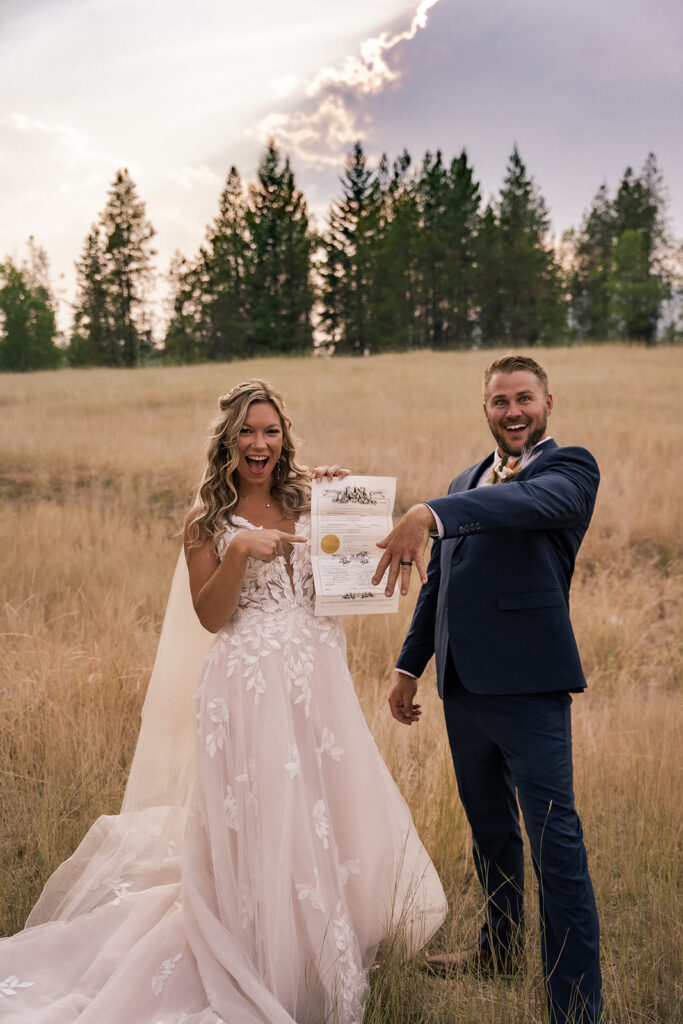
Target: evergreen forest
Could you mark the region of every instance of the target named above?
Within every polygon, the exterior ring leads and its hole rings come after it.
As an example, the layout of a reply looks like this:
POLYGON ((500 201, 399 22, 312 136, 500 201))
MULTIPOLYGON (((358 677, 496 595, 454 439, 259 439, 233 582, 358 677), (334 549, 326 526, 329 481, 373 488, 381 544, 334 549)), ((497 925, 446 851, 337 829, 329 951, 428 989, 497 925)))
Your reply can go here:
POLYGON ((347 156, 337 195, 320 227, 313 224, 290 162, 271 141, 264 152, 254 182, 244 183, 234 165, 228 173, 215 216, 196 255, 174 254, 168 274, 169 306, 165 324, 154 323, 151 298, 156 276, 153 226, 128 170, 117 170, 101 214, 87 233, 76 265, 78 286, 69 338, 58 339, 47 254, 31 237, 25 263, 0 262, 0 370, 47 369, 65 365, 133 367, 155 361, 179 364, 314 352, 354 355, 421 349, 435 350, 568 344, 573 341, 623 340, 648 345, 682 340, 681 246, 668 231, 666 187, 655 157, 650 153, 639 172, 628 167, 614 190, 600 184, 579 225, 557 240, 550 237, 550 210, 515 146, 497 197, 486 203, 465 150, 448 162, 441 153, 427 153, 417 165, 406 151, 392 162, 385 156, 372 167, 359 141, 347 156))

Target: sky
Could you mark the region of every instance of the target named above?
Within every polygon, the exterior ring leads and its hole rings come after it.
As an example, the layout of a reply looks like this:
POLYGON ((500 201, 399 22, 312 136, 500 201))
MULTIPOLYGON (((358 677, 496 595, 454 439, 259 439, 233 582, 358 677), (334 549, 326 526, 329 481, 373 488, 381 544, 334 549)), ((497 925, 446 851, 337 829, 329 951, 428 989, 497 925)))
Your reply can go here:
POLYGON ((426 152, 440 149, 448 161, 465 148, 486 201, 497 196, 515 143, 549 208, 554 234, 577 227, 601 183, 614 192, 627 166, 639 171, 650 151, 655 153, 668 189, 671 232, 683 239, 683 4, 678 0, 387 0, 163 0, 0 0, 0 258, 23 262, 29 235, 47 250, 61 328, 68 330, 75 291, 75 269, 87 233, 103 208, 116 170, 128 167, 155 229, 156 267, 163 279, 174 251, 193 258, 213 217, 229 167, 236 164, 244 181, 252 181, 269 137, 290 157, 297 181, 321 227, 330 202, 339 195, 345 157, 359 138, 372 164, 385 152, 391 160, 406 148, 418 165, 426 152))

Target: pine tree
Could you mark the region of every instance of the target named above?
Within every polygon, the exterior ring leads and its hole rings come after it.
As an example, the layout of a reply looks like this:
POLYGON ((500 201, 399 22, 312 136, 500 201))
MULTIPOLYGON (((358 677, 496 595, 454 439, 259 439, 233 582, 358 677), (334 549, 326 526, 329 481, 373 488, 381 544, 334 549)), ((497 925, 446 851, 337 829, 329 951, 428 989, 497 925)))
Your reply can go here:
POLYGON ((579 234, 569 234, 568 240, 574 249, 573 264, 569 282, 571 295, 570 310, 572 326, 580 338, 600 340, 610 337, 611 323, 610 311, 612 266, 615 226, 614 210, 604 183, 596 193, 589 211, 585 214, 579 234))
POLYGON ((375 277, 377 246, 381 203, 379 183, 369 168, 361 143, 357 142, 346 162, 344 175, 341 181, 343 196, 332 204, 326 233, 324 262, 319 266, 322 283, 322 306, 321 325, 335 352, 359 355, 371 350, 374 338, 370 326, 370 295, 375 277))
POLYGON ((208 236, 206 249, 203 254, 207 286, 206 292, 210 358, 219 359, 242 357, 248 355, 249 331, 246 303, 246 274, 249 250, 246 222, 247 204, 238 170, 232 166, 219 201, 219 214, 208 236))
POLYGON ((610 311, 614 326, 613 330, 616 337, 626 340, 637 340, 652 344, 656 338, 662 303, 669 294, 668 283, 659 275, 652 273, 651 261, 648 255, 646 236, 638 230, 628 229, 621 232, 614 245, 612 274, 610 280, 610 311))
POLYGON ((105 279, 105 252, 98 226, 93 225, 85 240, 81 258, 76 264, 78 287, 78 294, 74 317, 73 329, 68 352, 69 362, 73 365, 107 365, 114 366, 120 364, 120 354, 110 298, 105 279))
POLYGON ((509 161, 506 175, 497 206, 497 216, 501 261, 501 299, 503 310, 503 325, 505 340, 513 344, 534 344, 555 340, 565 327, 565 315, 562 303, 562 287, 559 268, 553 253, 546 243, 549 227, 549 218, 545 202, 527 171, 515 145, 509 161))
POLYGON ((311 260, 313 244, 304 196, 296 187, 293 172, 288 158, 281 162, 280 155, 271 141, 258 168, 257 182, 249 187, 249 203, 244 218, 250 246, 245 255, 244 285, 245 307, 249 322, 247 343, 249 354, 288 353, 305 351, 313 345, 311 319, 314 294, 311 278, 311 260))
POLYGON ((145 205, 138 196, 136 187, 127 169, 116 173, 101 220, 105 246, 105 280, 120 344, 121 360, 124 366, 136 366, 140 359, 141 343, 145 333, 140 320, 140 310, 152 273, 151 257, 155 254, 149 244, 155 232, 146 216, 145 205))
POLYGON ((60 352, 55 344, 56 326, 53 304, 49 289, 47 259, 44 250, 36 246, 31 238, 29 242, 30 263, 18 267, 9 259, 0 265, 0 370, 21 371, 56 368, 61 360, 60 352))
POLYGON ((164 342, 164 361, 174 364, 198 363, 210 358, 211 344, 208 335, 210 325, 206 313, 206 296, 207 284, 203 250, 195 263, 190 263, 177 251, 172 258, 168 276, 171 294, 169 322, 164 342))
POLYGON ((194 262, 187 262, 178 253, 174 257, 169 274, 172 296, 172 309, 164 346, 165 356, 173 362, 194 362, 202 360, 224 360, 248 356, 250 343, 250 326, 247 308, 247 271, 249 263, 249 242, 246 224, 246 198, 237 168, 232 166, 219 200, 219 211, 216 220, 207 228, 206 241, 194 262))
POLYGON ((448 320, 450 283, 448 245, 448 233, 444 229, 448 200, 448 172, 443 162, 441 152, 437 151, 435 158, 429 151, 425 155, 416 187, 420 214, 419 257, 419 297, 418 311, 422 328, 421 345, 437 349, 448 347, 448 320))
POLYGON ((665 213, 667 199, 661 174, 654 155, 650 153, 639 176, 635 175, 631 168, 626 169, 613 203, 614 221, 614 238, 611 311, 616 336, 653 343, 656 338, 664 300, 670 295, 670 279, 665 266, 665 252, 671 247, 667 237, 665 213))
POLYGON ((411 172, 411 157, 405 150, 389 169, 386 157, 382 158, 377 170, 367 210, 368 224, 373 224, 372 239, 366 263, 366 286, 368 294, 366 325, 368 340, 367 349, 374 352, 405 350, 416 346, 419 336, 415 314, 417 268, 418 210, 414 176, 411 172))
POLYGON ((502 239, 496 212, 493 205, 489 202, 481 217, 475 243, 475 258, 477 270, 475 279, 476 327, 479 336, 485 344, 493 345, 502 343, 506 339, 507 329, 505 318, 505 262, 503 256, 502 239))
POLYGON ((476 237, 479 219, 480 191, 464 150, 448 166, 444 164, 441 153, 425 155, 417 186, 421 218, 421 228, 419 245, 421 294, 420 313, 424 326, 423 343, 437 349, 459 347, 470 344, 475 322, 476 237))
POLYGON ((625 171, 614 199, 610 198, 605 184, 600 188, 578 234, 569 238, 574 247, 572 272, 570 279, 572 323, 579 336, 586 338, 625 338, 652 343, 656 339, 664 301, 670 296, 671 278, 666 265, 672 248, 666 229, 666 193, 655 156, 650 153, 639 176, 629 167, 625 171))
POLYGON ((103 212, 86 239, 81 259, 77 266, 79 284, 70 357, 73 361, 119 366, 137 366, 145 349, 151 349, 151 327, 145 304, 146 292, 152 280, 152 259, 154 252, 150 245, 154 230, 146 215, 144 202, 139 199, 136 187, 127 169, 117 171, 103 212))

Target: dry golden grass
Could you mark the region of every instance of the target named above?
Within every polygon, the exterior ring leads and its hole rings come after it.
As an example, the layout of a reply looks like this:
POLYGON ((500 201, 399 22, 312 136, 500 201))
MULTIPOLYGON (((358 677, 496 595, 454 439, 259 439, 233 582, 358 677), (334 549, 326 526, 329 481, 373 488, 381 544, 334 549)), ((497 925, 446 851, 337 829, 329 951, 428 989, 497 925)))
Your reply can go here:
MULTIPOLYGON (((3 565, 0 600, 0 875, 1 933, 20 928, 47 875, 72 851, 97 815, 117 810, 136 738, 138 718, 179 543, 178 530, 201 468, 201 441, 218 393, 247 376, 266 376, 285 394, 306 462, 341 461, 358 472, 397 475, 399 508, 444 491, 453 474, 488 451, 489 441, 478 398, 487 352, 383 356, 364 360, 273 360, 239 364, 131 371, 94 370, 0 377, 0 537, 3 565)), ((680 350, 606 346, 534 352, 549 369, 556 403, 551 425, 558 442, 584 444, 594 452, 604 473, 595 518, 580 555, 573 590, 573 617, 591 687, 574 704, 576 787, 602 923, 608 1021, 620 1024, 674 1024, 682 1010, 680 906, 680 506, 681 489, 680 350)), ((481 914, 465 819, 457 801, 438 698, 428 676, 420 689, 425 715, 419 727, 405 730, 390 719, 385 700, 388 680, 416 595, 415 590, 397 616, 346 619, 352 672, 370 726, 411 807, 448 890, 451 912, 434 948, 456 947, 474 941, 481 914)), ((527 972, 514 982, 438 982, 388 958, 376 978, 366 1023, 540 1024, 543 1020, 537 935, 531 927, 527 972)), ((529 892, 529 920, 534 920, 535 893, 529 892)))

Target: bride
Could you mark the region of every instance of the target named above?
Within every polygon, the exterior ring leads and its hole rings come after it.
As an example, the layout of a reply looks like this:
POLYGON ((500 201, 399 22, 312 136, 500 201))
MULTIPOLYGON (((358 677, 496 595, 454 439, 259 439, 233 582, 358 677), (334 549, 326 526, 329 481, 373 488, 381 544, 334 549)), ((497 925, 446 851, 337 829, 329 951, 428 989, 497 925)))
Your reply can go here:
POLYGON ((368 972, 383 938, 398 941, 407 956, 424 944, 444 920, 447 904, 438 877, 416 833, 410 813, 381 758, 362 715, 347 668, 344 635, 339 620, 314 616, 310 550, 310 477, 297 463, 290 423, 278 394, 262 380, 249 380, 222 396, 198 497, 186 520, 184 551, 174 580, 121 815, 98 818, 74 855, 53 874, 22 932, 0 942, 0 1022, 49 1024, 361 1024, 368 993, 368 972))

